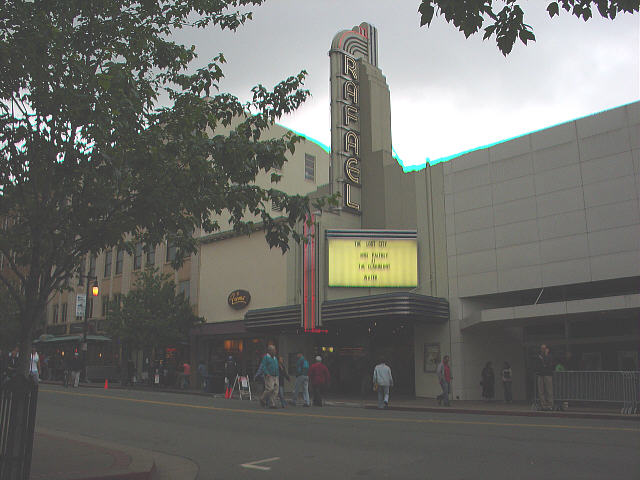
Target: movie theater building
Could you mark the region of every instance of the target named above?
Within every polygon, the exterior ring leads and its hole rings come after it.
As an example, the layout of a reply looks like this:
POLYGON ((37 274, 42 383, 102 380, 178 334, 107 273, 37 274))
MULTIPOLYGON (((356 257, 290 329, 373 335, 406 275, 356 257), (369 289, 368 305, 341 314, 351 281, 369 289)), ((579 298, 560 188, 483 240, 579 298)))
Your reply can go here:
POLYGON ((569 350, 589 369, 637 368, 640 269, 639 142, 640 104, 635 103, 477 150, 407 174, 392 155, 389 89, 377 63, 377 30, 367 23, 336 34, 330 49, 332 142, 330 159, 318 146, 316 184, 301 182, 304 160, 289 162, 282 174, 290 182, 288 193, 340 194, 339 206, 315 212, 302 228, 310 241, 293 245, 288 254, 269 249, 260 230, 248 237, 237 237, 227 231, 203 238, 198 261, 199 282, 198 311, 208 322, 192 333, 192 359, 208 361, 214 375, 219 375, 226 356, 232 354, 246 373, 253 374, 267 344, 274 343, 290 365, 300 349, 309 358, 321 353, 333 376, 332 390, 346 395, 370 392, 372 367, 383 356, 393 369, 397 391, 431 398, 439 392, 435 369, 442 355, 450 354, 454 378, 453 395, 462 399, 480 398, 479 373, 488 360, 499 370, 504 360, 512 363, 515 399, 527 396, 529 357, 542 340, 559 356, 569 350))

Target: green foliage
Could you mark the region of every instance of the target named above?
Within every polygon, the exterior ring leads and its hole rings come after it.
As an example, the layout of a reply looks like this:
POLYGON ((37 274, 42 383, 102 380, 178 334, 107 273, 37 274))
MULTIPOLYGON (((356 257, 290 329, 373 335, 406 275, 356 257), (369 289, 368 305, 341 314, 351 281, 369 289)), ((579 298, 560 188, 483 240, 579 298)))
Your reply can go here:
POLYGON ((6 289, 0 284, 0 349, 4 352, 10 351, 19 342, 20 325, 18 309, 16 303, 6 289))
POLYGON ((158 273, 158 269, 148 268, 136 280, 134 286, 127 295, 123 297, 122 304, 112 303, 109 309, 107 327, 108 333, 129 347, 139 349, 157 350, 164 347, 174 345, 187 340, 189 331, 193 326, 205 320, 195 315, 187 298, 182 293, 176 294, 176 286, 170 275, 158 273))
MULTIPOLYGON (((518 39, 526 45, 528 41, 536 41, 531 27, 524 22, 524 11, 516 0, 503 0, 494 2, 490 0, 422 0, 418 10, 420 14, 420 26, 430 25, 435 15, 442 15, 448 23, 452 23, 457 28, 467 37, 478 32, 486 24, 483 39, 487 39, 495 35, 498 48, 505 56, 509 54, 518 39)), ((640 0, 559 0, 548 3, 547 12, 551 18, 560 14, 560 8, 572 15, 587 21, 592 17, 595 9, 603 18, 614 20, 619 13, 629 13, 638 12, 640 7, 640 0)))
POLYGON ((300 138, 289 133, 281 138, 263 140, 265 131, 283 114, 295 110, 310 94, 301 88, 307 72, 291 76, 270 90, 260 85, 254 87, 252 100, 244 104, 232 95, 217 91, 225 58, 221 53, 193 73, 187 69, 197 55, 194 47, 172 42, 171 32, 184 28, 217 28, 235 30, 251 17, 248 7, 262 4, 263 0, 53 0, 43 1, 7 0, 0 3, 0 218, 6 221, 0 235, 0 251, 9 262, 0 278, 16 301, 24 327, 22 337, 27 342, 36 319, 41 317, 49 297, 77 273, 82 256, 118 245, 132 251, 136 242, 154 246, 168 237, 178 248, 175 266, 197 247, 191 233, 198 228, 210 233, 221 227, 211 218, 229 213, 232 227, 241 233, 251 230, 245 216, 257 217, 265 224, 268 243, 286 252, 290 238, 298 239, 293 227, 308 214, 308 201, 305 197, 279 195, 285 218, 274 223, 268 213, 273 190, 254 186, 256 175, 281 167, 300 138), (160 94, 169 99, 169 107, 157 108, 160 94), (223 127, 233 128, 230 135, 213 135, 223 127))

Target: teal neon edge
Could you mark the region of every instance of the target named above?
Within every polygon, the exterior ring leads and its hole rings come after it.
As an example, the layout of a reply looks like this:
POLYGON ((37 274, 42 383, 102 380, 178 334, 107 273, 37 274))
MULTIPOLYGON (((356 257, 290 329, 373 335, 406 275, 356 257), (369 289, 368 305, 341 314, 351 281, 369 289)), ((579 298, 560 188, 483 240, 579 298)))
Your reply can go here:
POLYGON ((431 166, 448 161, 472 152, 485 149, 490 148, 496 145, 529 135, 535 133, 553 128, 558 126, 603 113, 612 110, 630 105, 638 100, 634 101, 617 106, 605 109, 586 115, 569 120, 559 122, 553 125, 544 127, 506 139, 497 141, 492 143, 467 150, 462 152, 432 160, 427 156, 425 163, 405 166, 404 162, 398 157, 394 149, 393 151, 394 157, 402 167, 404 172, 418 171, 426 168, 427 164, 431 166))
MULTIPOLYGON (((426 168, 427 164, 430 166, 449 161, 461 156, 480 150, 487 149, 499 144, 503 143, 535 133, 579 120, 585 118, 603 113, 612 110, 630 105, 638 100, 606 109, 569 120, 559 122, 553 125, 544 127, 525 133, 491 143, 447 156, 432 160, 428 156, 424 163, 412 165, 405 165, 405 164, 392 146, 392 156, 401 166, 405 173, 415 171, 419 171, 426 168)), ((305 134, 281 125, 284 128, 318 145, 329 154, 331 153, 330 147, 323 143, 305 134)))
POLYGON ((286 126, 278 124, 280 126, 285 129, 290 131, 297 135, 302 137, 306 140, 310 141, 321 147, 326 153, 330 154, 330 147, 323 143, 303 133, 286 126))

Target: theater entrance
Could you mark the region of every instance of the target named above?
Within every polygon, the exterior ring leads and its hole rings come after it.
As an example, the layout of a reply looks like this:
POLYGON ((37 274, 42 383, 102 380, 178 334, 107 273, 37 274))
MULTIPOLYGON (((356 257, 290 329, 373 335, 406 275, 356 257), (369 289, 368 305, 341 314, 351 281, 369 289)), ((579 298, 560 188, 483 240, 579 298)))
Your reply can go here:
POLYGON ((316 336, 314 343, 314 356, 321 355, 332 376, 330 392, 337 394, 365 396, 372 392, 372 376, 375 365, 383 358, 392 371, 395 392, 410 395, 415 395, 415 371, 413 322, 394 319, 394 320, 361 321, 351 322, 346 325, 329 325, 327 334, 316 336))

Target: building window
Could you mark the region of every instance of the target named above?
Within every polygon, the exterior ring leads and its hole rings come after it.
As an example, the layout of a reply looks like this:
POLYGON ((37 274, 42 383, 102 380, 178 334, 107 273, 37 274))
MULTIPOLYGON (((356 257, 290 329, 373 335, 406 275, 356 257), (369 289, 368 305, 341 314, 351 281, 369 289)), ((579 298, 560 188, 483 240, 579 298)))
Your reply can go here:
POLYGON ((61 323, 67 323, 68 303, 66 303, 66 302, 62 304, 61 319, 61 323))
POLYGON ((305 153, 305 180, 315 181, 315 156, 305 153))
POLYGON ((104 294, 101 298, 101 303, 102 317, 105 318, 108 316, 109 296, 104 294))
POLYGON ((52 308, 52 322, 53 324, 57 324, 58 322, 58 311, 59 307, 56 303, 52 308))
POLYGON ((184 298, 188 300, 190 297, 190 280, 184 280, 186 281, 181 281, 179 284, 179 293, 184 295, 184 298))
POLYGON ((92 277, 96 277, 96 266, 97 256, 95 255, 91 255, 89 259, 89 271, 88 275, 92 277))
POLYGON ((105 252, 104 277, 108 279, 111 275, 112 259, 112 250, 109 250, 105 252))
POLYGON ((175 242, 167 240, 166 249, 166 262, 172 262, 175 260, 176 256, 176 247, 175 242))
POLYGON ((123 297, 121 293, 115 293, 113 296, 112 304, 115 305, 122 306, 122 301, 123 297))
POLYGON ((272 198, 271 202, 272 204, 272 209, 275 211, 283 211, 283 202, 275 198, 272 198))
POLYGON ((135 248, 135 250, 133 260, 133 271, 138 270, 141 268, 142 264, 142 254, 143 250, 142 245, 141 243, 138 243, 135 248))
POLYGON ((155 265, 155 245, 151 245, 153 246, 150 246, 148 251, 146 255, 146 264, 147 266, 151 266, 155 265))
POLYGON ((116 275, 122 274, 123 264, 124 252, 122 249, 118 249, 116 253, 115 272, 116 275))
POLYGON ((79 269, 78 272, 79 277, 78 284, 80 286, 84 285, 85 275, 86 262, 86 258, 84 257, 83 257, 80 263, 79 269))

